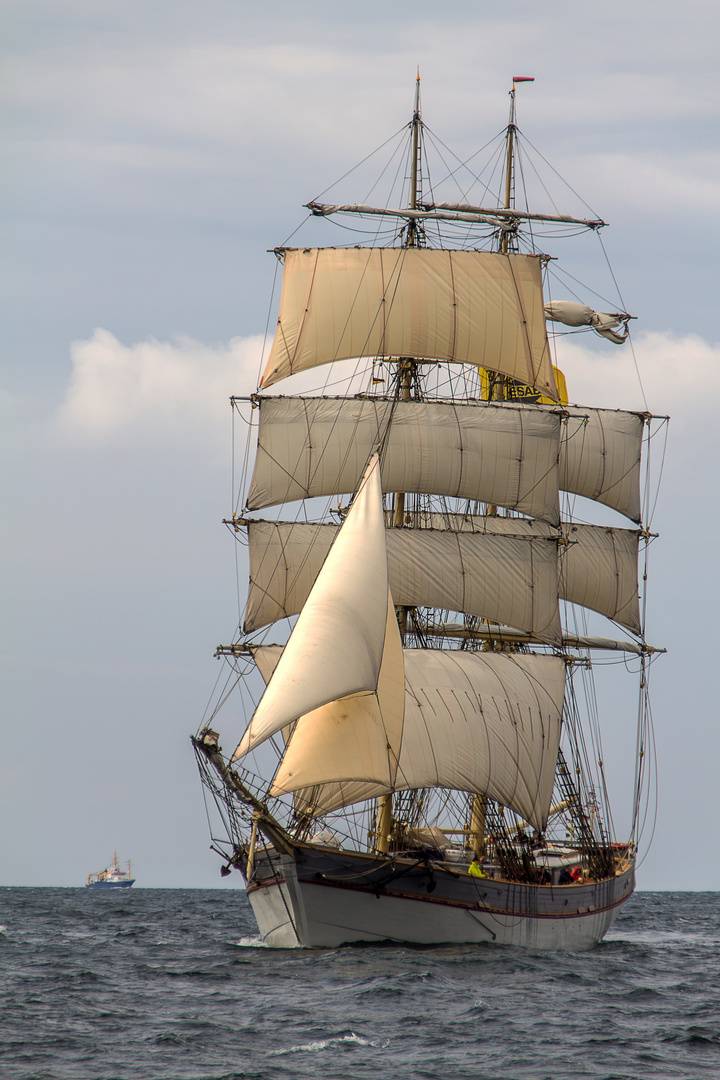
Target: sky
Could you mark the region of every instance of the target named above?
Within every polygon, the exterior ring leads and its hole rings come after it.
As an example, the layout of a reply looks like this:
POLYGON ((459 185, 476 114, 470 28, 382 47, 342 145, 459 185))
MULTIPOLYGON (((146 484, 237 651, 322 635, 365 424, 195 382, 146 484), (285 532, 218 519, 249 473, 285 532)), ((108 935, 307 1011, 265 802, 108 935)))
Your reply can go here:
MULTIPOLYGON (((541 153, 610 226, 602 237, 633 325, 634 354, 600 342, 565 345, 562 360, 576 400, 672 415, 650 557, 648 640, 669 650, 651 669, 660 799, 654 838, 638 872, 642 889, 720 889, 720 861, 707 853, 720 807, 715 645, 718 427, 720 349, 716 311, 720 171, 717 54, 720 11, 715 3, 607 3, 524 2, 501 6, 474 2, 366 4, 172 0, 62 0, 5 0, 2 40, 2 370, 2 755, 0 759, 0 884, 80 885, 113 857, 132 860, 139 887, 236 887, 235 874, 222 886, 188 736, 201 720, 222 667, 213 650, 233 638, 238 618, 234 541, 220 522, 232 509, 229 396, 255 390, 276 264, 268 250, 286 241, 306 215, 302 206, 409 121, 418 66, 425 123, 462 157, 481 146, 506 124, 511 76, 534 75, 518 94, 520 126, 541 153)), ((623 775, 634 752, 633 712, 620 716, 610 701, 611 764, 623 775)))

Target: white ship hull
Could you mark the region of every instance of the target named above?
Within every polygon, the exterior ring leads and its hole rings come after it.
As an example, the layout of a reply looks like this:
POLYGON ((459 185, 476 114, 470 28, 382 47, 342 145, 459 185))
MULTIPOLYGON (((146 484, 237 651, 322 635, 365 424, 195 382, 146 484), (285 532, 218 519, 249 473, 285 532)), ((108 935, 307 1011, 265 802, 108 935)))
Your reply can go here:
MULTIPOLYGON (((298 864, 290 858, 273 856, 271 872, 252 877, 247 892, 263 941, 271 947, 334 947, 353 942, 390 942, 419 944, 488 943, 535 949, 582 950, 596 945, 605 935, 634 888, 634 869, 632 865, 605 881, 560 886, 519 884, 490 878, 470 878, 466 873, 397 860, 394 866, 397 883, 376 884, 387 879, 389 864, 358 855, 344 859, 344 870, 352 869, 355 883, 328 880, 332 874, 314 868, 329 863, 328 858, 298 864)), ((337 854, 333 859, 337 874, 337 854)))

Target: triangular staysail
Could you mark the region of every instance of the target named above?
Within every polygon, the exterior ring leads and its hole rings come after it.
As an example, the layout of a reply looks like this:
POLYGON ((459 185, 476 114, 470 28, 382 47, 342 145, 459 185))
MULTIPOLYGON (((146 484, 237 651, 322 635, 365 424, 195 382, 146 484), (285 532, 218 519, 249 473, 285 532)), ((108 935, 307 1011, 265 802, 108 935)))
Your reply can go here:
MULTIPOLYGON (((388 621, 388 592, 384 518, 378 452, 373 453, 356 496, 315 583, 282 656, 232 760, 238 760, 267 739, 300 718, 325 706, 376 695, 385 658, 388 621)), ((385 672, 387 683, 398 684, 400 700, 403 686, 402 653, 396 649, 400 666, 393 679, 385 672)))
POLYGON ((375 692, 351 695, 331 702, 301 717, 293 730, 270 791, 271 796, 327 783, 345 792, 349 783, 353 784, 351 801, 391 792, 396 784, 398 760, 402 740, 405 700, 403 651, 392 597, 388 591, 386 627, 382 659, 375 692))

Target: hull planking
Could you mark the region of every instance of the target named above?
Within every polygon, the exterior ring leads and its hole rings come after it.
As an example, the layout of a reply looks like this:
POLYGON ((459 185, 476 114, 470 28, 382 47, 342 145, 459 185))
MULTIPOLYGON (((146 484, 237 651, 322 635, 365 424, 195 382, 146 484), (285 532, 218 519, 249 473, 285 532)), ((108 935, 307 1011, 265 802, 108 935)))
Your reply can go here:
POLYGON ((299 860, 267 850, 259 853, 247 892, 264 943, 274 947, 334 947, 355 942, 388 942, 415 944, 488 943, 539 949, 580 950, 590 948, 602 939, 635 888, 634 864, 628 861, 612 878, 572 885, 529 885, 489 877, 475 878, 447 864, 399 859, 383 860, 353 852, 342 852, 303 845, 299 860))

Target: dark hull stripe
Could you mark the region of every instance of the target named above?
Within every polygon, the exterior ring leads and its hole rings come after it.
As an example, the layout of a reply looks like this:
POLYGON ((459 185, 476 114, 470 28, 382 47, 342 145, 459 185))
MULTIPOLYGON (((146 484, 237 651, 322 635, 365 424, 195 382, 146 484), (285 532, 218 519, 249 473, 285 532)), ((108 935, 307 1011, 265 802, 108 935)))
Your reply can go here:
MULTIPOLYGON (((633 890, 604 905, 583 910, 569 908, 563 911, 551 912, 526 911, 512 908, 501 908, 485 904, 480 901, 467 902, 430 896, 422 896, 383 888, 378 895, 427 904, 445 906, 468 911, 474 913, 479 911, 486 914, 503 917, 564 920, 571 918, 593 916, 611 910, 627 901, 633 890)), ((374 895, 375 891, 372 886, 368 887, 309 879, 298 878, 299 885, 310 885, 374 895)), ((285 877, 256 883, 247 887, 248 894, 264 889, 275 887, 285 883, 285 877)), ((537 889, 573 888, 571 886, 537 886, 537 889)))
POLYGON ((285 884, 285 878, 281 877, 259 882, 246 886, 246 892, 248 895, 257 891, 274 887, 285 884))

